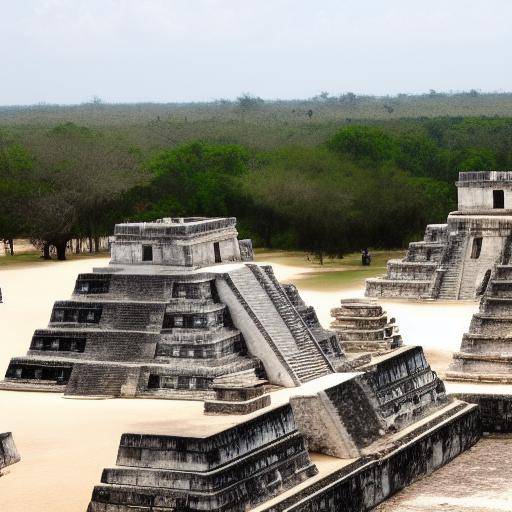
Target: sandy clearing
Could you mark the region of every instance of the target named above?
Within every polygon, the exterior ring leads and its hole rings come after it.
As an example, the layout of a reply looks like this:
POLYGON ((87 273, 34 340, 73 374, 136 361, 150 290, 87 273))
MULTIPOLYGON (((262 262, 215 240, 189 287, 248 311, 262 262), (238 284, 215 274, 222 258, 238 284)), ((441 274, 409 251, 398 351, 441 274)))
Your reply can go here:
MULTIPOLYGON (((201 414, 202 402, 151 400, 67 400, 58 395, 42 393, 21 393, 0 391, 0 427, 4 430, 12 430, 23 459, 21 463, 13 467, 8 475, 0 480, 0 492, 3 512, 85 512, 94 485, 99 483, 102 468, 114 465, 120 435, 126 431, 158 431, 172 433, 173 427, 201 414)), ((95 266, 106 266, 108 258, 87 259, 54 264, 40 263, 30 266, 0 270, 0 281, 5 303, 0 306, 0 373, 2 377, 11 356, 22 355, 27 351, 34 329, 44 327, 48 321, 54 300, 69 298, 78 272, 88 272, 95 266)), ((463 332, 467 329, 472 314, 477 308, 477 303, 462 303, 456 304, 385 302, 385 306, 391 316, 396 316, 406 342, 410 344, 423 344, 438 369, 448 364, 451 352, 457 349, 463 332)), ((304 300, 316 308, 322 323, 327 327, 330 321, 329 310, 336 306, 340 298, 359 297, 363 295, 362 287, 346 290, 323 292, 301 290, 304 300)), ((284 282, 297 274, 310 271, 306 268, 278 265, 273 266, 277 277, 284 282)), ((216 420, 204 417, 204 421, 211 422, 216 420)))

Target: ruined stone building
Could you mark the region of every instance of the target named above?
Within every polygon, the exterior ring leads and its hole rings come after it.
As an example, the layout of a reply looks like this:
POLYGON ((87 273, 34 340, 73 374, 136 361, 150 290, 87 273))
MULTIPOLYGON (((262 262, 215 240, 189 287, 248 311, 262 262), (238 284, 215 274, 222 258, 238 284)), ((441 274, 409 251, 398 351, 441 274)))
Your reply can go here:
POLYGON ((512 233, 512 172, 488 171, 490 172, 461 172, 457 183, 458 197, 458 210, 449 214, 446 224, 427 225, 423 241, 410 243, 406 256, 403 260, 389 260, 387 267, 387 276, 380 278, 366 279, 366 295, 370 297, 398 297, 429 299, 473 299, 482 294, 486 287, 493 267, 500 259, 512 233))
POLYGON ((430 368, 420 347, 403 347, 379 356, 353 373, 331 373, 310 381, 296 388, 273 393, 271 405, 243 417, 227 416, 224 424, 211 424, 203 417, 188 418, 186 427, 177 423, 168 433, 126 433, 121 436, 116 465, 103 470, 101 481, 93 490, 88 512, 212 511, 235 512, 338 510, 369 510, 395 492, 422 476, 427 475, 473 445, 479 438, 478 407, 448 397, 442 382, 430 368), (329 469, 318 472, 317 456, 313 452, 331 456, 329 469))
POLYGON ((244 262, 252 257, 251 241, 238 241, 234 218, 169 218, 150 223, 118 224, 111 242, 111 261, 108 267, 78 276, 72 299, 55 302, 48 327, 35 331, 27 356, 12 359, 1 387, 9 389, 31 389, 63 392, 67 395, 181 398, 205 398, 213 396, 212 384, 215 378, 232 373, 251 372, 275 385, 292 387, 320 376, 334 372, 333 364, 344 357, 335 336, 328 334, 313 322, 310 327, 293 305, 286 291, 276 280, 271 268, 244 262))
POLYGON ((48 327, 35 331, 27 356, 12 358, 2 385, 4 389, 62 391, 68 396, 151 397, 204 400, 207 416, 194 407, 186 418, 144 431, 122 434, 116 464, 103 470, 99 484, 93 490, 88 512, 238 512, 338 510, 341 502, 346 510, 367 510, 421 476, 427 475, 473 445, 480 435, 478 407, 447 396, 443 383, 431 368, 420 347, 403 347, 394 325, 377 304, 346 302, 336 312, 335 328, 347 335, 341 342, 337 333, 322 328, 314 310, 303 302, 294 286, 278 284, 271 267, 252 263, 251 241, 238 241, 235 218, 172 218, 150 223, 118 224, 111 240, 111 264, 78 276, 71 300, 55 302, 48 327), (365 354, 365 359, 347 358, 340 343, 365 354), (328 468, 322 466, 322 458, 330 457, 328 468), (356 330, 366 345, 354 338, 356 330))
POLYGON ((486 290, 481 299, 478 312, 473 315, 468 332, 464 334, 459 352, 454 353, 454 359, 447 373, 447 379, 454 380, 495 383, 512 383, 512 282, 511 245, 507 244, 503 253, 500 263, 494 267, 486 290))

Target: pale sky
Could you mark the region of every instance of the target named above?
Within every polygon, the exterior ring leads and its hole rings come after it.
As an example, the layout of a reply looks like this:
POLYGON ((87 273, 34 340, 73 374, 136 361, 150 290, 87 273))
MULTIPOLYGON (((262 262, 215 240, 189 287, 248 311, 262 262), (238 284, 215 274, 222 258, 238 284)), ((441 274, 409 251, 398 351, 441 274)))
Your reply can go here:
POLYGON ((334 94, 346 92, 385 94, 477 89, 485 91, 512 91, 512 0, 124 0, 0 0, 0 105, 46 103, 81 103, 97 96, 108 102, 154 102, 199 101, 235 97, 246 91, 264 98, 308 98, 324 90, 334 94))

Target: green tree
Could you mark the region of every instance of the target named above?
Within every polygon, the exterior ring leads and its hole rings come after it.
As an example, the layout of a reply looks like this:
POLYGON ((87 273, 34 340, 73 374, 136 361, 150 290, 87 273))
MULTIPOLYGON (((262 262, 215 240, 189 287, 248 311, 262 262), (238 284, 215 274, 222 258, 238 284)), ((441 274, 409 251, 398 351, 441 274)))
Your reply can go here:
POLYGON ((378 128, 370 126, 347 126, 337 131, 332 138, 328 141, 327 146, 333 151, 337 153, 346 155, 356 160, 362 160, 370 162, 374 164, 381 164, 385 162, 394 160, 398 152, 398 147, 394 139, 384 131, 378 128))

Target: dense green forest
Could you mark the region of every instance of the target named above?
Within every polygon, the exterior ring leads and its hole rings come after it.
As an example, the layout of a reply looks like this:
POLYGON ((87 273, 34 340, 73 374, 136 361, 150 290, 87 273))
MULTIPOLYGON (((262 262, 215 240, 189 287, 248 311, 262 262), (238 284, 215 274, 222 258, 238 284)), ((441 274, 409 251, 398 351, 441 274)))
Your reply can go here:
POLYGON ((338 255, 365 247, 393 248, 402 246, 422 233, 426 223, 441 222, 456 205, 454 181, 461 170, 511 169, 512 157, 512 95, 468 93, 444 96, 433 91, 427 95, 386 98, 358 97, 349 93, 335 98, 325 94, 307 101, 267 102, 246 94, 232 102, 223 100, 206 104, 178 105, 106 105, 98 101, 78 106, 0 107, 0 238, 31 237, 48 258, 52 245, 63 259, 66 245, 71 238, 96 237, 111 233, 114 222, 184 215, 237 216, 242 237, 251 237, 258 246, 301 249, 324 255, 338 255))

